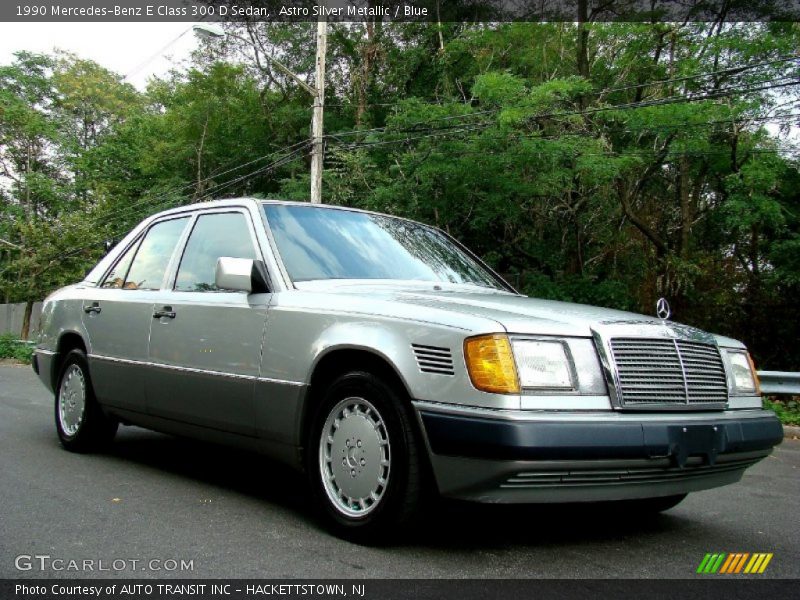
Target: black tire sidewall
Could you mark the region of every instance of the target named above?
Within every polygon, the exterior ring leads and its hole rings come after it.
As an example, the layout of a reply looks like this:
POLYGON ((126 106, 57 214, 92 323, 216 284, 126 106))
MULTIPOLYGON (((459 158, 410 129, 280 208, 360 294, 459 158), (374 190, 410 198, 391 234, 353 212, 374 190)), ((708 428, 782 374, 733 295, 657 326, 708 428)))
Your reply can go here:
POLYGON ((93 450, 103 443, 110 440, 116 430, 116 423, 107 418, 102 412, 94 394, 92 381, 87 358, 84 352, 78 349, 73 349, 66 356, 60 369, 55 396, 55 419, 58 436, 63 446, 70 451, 83 452, 93 450), (64 377, 70 367, 75 365, 79 367, 84 378, 85 388, 84 411, 78 429, 74 435, 70 436, 63 430, 59 416, 59 411, 61 388, 64 377))
POLYGON ((336 379, 325 392, 323 400, 315 417, 307 445, 306 466, 311 485, 326 522, 338 534, 356 541, 369 542, 374 540, 375 536, 391 532, 403 518, 409 501, 409 481, 416 473, 409 451, 414 442, 407 409, 400 394, 375 375, 365 372, 350 372, 336 379), (345 516, 334 507, 325 490, 319 462, 319 457, 322 429, 332 409, 342 400, 349 397, 360 397, 371 403, 381 416, 389 436, 391 465, 387 487, 379 504, 367 516, 356 518, 345 516))

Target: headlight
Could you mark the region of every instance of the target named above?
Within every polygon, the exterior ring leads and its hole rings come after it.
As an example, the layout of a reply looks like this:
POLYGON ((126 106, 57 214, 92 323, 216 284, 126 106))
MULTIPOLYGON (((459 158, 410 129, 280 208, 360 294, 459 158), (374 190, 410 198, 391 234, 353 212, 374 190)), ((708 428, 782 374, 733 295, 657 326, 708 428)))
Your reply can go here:
POLYGON ((522 340, 512 342, 521 388, 541 388, 565 390, 574 389, 575 385, 573 379, 571 364, 566 345, 559 341, 522 340))
POLYGON ((730 378, 733 385, 732 394, 736 394, 759 395, 759 384, 756 372, 750 356, 747 352, 735 350, 727 350, 726 353, 729 370, 730 378))
POLYGON ((492 393, 517 394, 523 389, 576 390, 574 371, 567 346, 563 341, 535 340, 516 340, 512 342, 505 334, 492 334, 468 338, 464 344, 465 361, 472 383, 476 389, 492 393))
POLYGON ((491 334, 466 339, 464 343, 465 361, 470 378, 475 388, 486 392, 506 394, 515 394, 520 392, 519 384, 510 342, 507 336, 503 334, 491 334))

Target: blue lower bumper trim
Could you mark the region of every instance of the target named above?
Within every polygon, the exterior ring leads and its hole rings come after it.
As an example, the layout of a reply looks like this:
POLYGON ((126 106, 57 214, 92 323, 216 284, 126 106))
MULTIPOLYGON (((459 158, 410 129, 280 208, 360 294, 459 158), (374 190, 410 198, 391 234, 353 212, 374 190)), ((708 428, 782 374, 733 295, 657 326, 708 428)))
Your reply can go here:
POLYGON ((667 422, 627 421, 623 423, 515 421, 420 411, 432 452, 437 455, 510 460, 580 460, 672 457, 678 465, 684 465, 688 456, 702 456, 713 465, 717 455, 770 449, 782 441, 783 433, 779 420, 774 415, 755 418, 727 419, 681 422, 680 416, 667 422))

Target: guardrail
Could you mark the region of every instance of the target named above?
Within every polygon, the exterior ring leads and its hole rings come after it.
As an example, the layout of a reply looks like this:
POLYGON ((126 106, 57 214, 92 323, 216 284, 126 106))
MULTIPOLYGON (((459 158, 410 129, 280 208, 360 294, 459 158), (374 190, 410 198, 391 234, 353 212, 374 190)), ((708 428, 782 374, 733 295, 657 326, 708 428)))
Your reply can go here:
POLYGON ((758 371, 761 391, 763 395, 800 395, 800 372, 761 371, 758 371))

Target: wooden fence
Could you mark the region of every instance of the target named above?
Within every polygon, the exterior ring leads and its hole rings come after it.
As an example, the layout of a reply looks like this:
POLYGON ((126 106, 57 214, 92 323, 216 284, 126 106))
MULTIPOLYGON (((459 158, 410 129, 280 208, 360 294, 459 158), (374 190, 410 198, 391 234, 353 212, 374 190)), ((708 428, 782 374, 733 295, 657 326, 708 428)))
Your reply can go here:
MULTIPOLYGON (((0 334, 5 334, 10 333, 18 337, 21 335, 26 303, 13 303, 11 304, 0 304, 0 334)), ((38 333, 43 302, 36 302, 33 304, 30 324, 29 337, 31 339, 38 333)))

